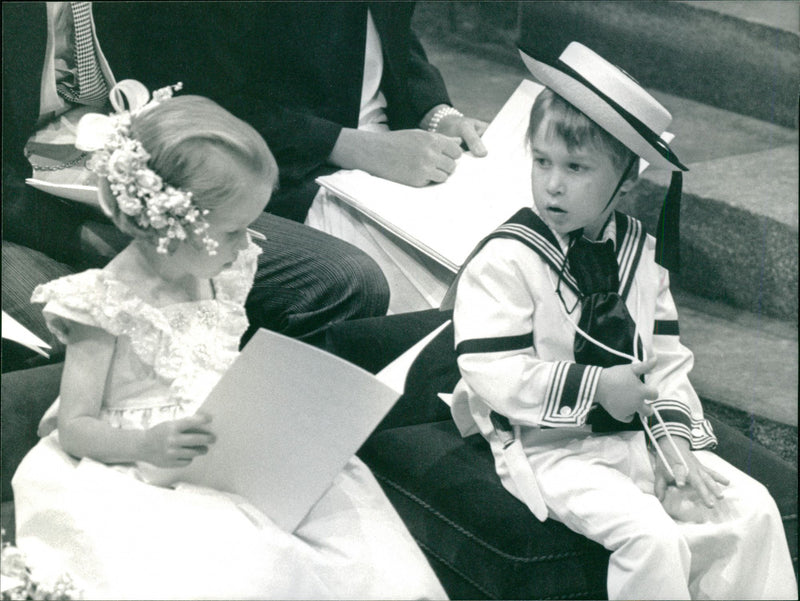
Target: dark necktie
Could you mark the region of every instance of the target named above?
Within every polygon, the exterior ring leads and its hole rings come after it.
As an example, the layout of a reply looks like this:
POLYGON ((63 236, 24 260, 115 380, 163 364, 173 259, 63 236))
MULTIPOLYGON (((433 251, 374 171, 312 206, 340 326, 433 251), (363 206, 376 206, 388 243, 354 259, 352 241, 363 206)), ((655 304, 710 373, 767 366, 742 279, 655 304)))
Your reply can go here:
MULTIPOLYGON (((635 329, 635 324, 618 292, 619 286, 618 267, 612 240, 593 242, 581 236, 569 248, 567 258, 569 270, 576 281, 581 294, 581 315, 578 326, 596 340, 613 349, 633 356, 635 329)), ((577 363, 605 367, 629 363, 630 360, 609 352, 583 337, 580 333, 576 333, 574 344, 574 355, 577 363)), ((592 426, 594 431, 612 431, 624 429, 642 429, 638 419, 629 424, 616 421, 598 404, 590 413, 587 420, 592 426)))

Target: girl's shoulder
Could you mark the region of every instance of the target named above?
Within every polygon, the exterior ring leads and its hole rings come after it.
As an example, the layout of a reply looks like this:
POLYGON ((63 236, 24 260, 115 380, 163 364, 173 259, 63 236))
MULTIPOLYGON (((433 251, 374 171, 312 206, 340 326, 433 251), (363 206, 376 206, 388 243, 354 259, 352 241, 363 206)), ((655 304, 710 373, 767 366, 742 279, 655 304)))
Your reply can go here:
POLYGON ((106 268, 88 270, 54 280, 36 287, 31 298, 31 302, 44 304, 43 312, 48 326, 63 343, 68 344, 75 324, 96 327, 116 336, 136 331, 166 331, 169 327, 164 315, 139 297, 131 286, 115 277, 113 270, 106 268))

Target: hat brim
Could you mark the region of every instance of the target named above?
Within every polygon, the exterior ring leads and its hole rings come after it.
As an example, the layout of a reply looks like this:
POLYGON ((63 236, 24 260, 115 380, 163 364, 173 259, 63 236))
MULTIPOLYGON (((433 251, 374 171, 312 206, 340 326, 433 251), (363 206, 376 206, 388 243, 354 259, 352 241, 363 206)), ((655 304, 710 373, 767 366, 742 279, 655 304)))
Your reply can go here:
MULTIPOLYGON (((536 60, 520 49, 520 54, 524 63, 533 76, 542 84, 563 98, 654 168, 672 171, 678 169, 675 165, 662 156, 634 127, 603 99, 588 87, 556 68, 536 60)), ((663 140, 666 135, 661 134, 663 140)))

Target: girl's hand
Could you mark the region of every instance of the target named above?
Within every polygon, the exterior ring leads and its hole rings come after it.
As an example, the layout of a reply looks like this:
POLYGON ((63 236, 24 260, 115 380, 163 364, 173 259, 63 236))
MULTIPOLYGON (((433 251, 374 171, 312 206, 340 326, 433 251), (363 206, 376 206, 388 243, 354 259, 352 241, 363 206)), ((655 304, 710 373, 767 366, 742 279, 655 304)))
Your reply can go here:
POLYGON ((147 462, 160 467, 182 467, 188 465, 197 456, 207 454, 209 446, 215 442, 215 435, 203 427, 210 422, 211 418, 206 414, 198 414, 177 420, 161 423, 146 431, 142 451, 142 459, 147 462))
POLYGON ((631 422, 637 412, 643 415, 650 415, 653 411, 644 401, 658 398, 658 391, 653 387, 645 384, 639 379, 640 375, 647 373, 655 367, 656 363, 655 356, 643 363, 619 365, 603 369, 600 376, 595 397, 598 403, 615 419, 622 422, 631 422))
MULTIPOLYGON (((675 444, 689 468, 688 472, 665 437, 658 439, 659 444, 675 476, 674 481, 678 488, 682 488, 688 485, 690 490, 685 492, 693 498, 698 498, 708 508, 714 507, 716 499, 722 498, 723 494, 721 485, 729 485, 728 479, 700 463, 691 450, 689 441, 679 436, 672 436, 675 444)), ((667 487, 673 480, 660 458, 656 457, 655 462, 655 494, 660 501, 664 502, 667 487)))

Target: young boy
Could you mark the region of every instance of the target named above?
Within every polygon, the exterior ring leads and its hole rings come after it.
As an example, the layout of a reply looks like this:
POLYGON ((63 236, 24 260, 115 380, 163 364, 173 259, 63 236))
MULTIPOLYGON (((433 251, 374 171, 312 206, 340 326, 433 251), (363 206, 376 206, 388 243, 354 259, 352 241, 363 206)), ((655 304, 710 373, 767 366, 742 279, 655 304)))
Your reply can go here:
POLYGON ((534 208, 523 209, 481 243, 465 265, 458 280, 453 319, 461 379, 453 394, 452 414, 463 436, 479 432, 490 442, 501 483, 540 519, 553 518, 611 550, 607 590, 610 599, 639 598, 797 598, 796 581, 778 509, 765 488, 709 451, 717 442, 688 378, 694 356, 679 342, 677 312, 669 290, 669 272, 677 263, 677 222, 681 164, 660 137, 671 120, 670 114, 629 76, 575 41, 555 61, 547 62, 521 53, 532 74, 547 87, 534 102, 527 134, 533 161, 531 174, 534 208), (655 242, 638 221, 615 210, 620 198, 635 184, 639 159, 674 172, 655 242))

